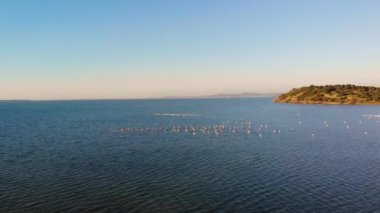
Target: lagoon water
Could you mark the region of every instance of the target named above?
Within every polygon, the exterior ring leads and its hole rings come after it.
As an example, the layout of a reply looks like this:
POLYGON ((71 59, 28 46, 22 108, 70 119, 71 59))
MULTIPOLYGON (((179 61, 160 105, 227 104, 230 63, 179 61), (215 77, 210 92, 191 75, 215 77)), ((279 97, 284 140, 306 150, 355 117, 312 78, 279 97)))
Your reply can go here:
POLYGON ((152 100, 65 101, 35 102, 0 102, 0 212, 51 212, 55 211, 142 212, 225 212, 280 211, 286 212, 313 211, 367 212, 380 211, 380 118, 373 115, 380 115, 380 106, 334 106, 273 104, 269 98, 250 99, 152 100))

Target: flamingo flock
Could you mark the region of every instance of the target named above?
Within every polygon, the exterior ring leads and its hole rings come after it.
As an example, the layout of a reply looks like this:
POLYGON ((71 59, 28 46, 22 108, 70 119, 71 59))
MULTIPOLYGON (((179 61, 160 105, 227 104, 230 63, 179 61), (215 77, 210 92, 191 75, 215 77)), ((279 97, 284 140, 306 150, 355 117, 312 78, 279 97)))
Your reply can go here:
MULTIPOLYGON (((134 128, 128 127, 120 129, 120 132, 130 135, 133 134, 163 133, 183 134, 192 135, 212 135, 216 136, 227 135, 236 135, 240 134, 249 135, 257 135, 258 137, 262 137, 268 134, 282 134, 283 131, 291 133, 296 131, 296 127, 290 127, 286 129, 282 129, 271 127, 267 124, 263 122, 248 121, 241 119, 234 121, 224 121, 220 123, 212 125, 184 125, 162 126, 151 127, 141 128, 134 128)), ((343 128, 350 130, 351 126, 348 121, 344 120, 343 123, 343 128)), ((324 121, 321 125, 325 128, 329 128, 330 126, 329 121, 324 121)), ((311 132, 310 134, 311 138, 316 136, 316 132, 311 132)), ((364 136, 369 134, 368 130, 363 130, 364 136)), ((302 126, 303 122, 299 120, 297 125, 302 126)), ((358 124, 362 126, 363 121, 359 119, 358 124)), ((364 116, 364 118, 373 119, 373 117, 364 116)), ((297 114, 298 118, 301 115, 297 114)))

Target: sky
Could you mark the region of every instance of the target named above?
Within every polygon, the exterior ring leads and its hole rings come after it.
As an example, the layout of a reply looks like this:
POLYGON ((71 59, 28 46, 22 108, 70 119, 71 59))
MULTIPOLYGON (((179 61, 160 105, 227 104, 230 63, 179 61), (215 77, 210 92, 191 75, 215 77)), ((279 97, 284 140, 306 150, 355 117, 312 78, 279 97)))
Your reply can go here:
POLYGON ((0 99, 30 99, 34 100, 57 99, 155 98, 165 96, 193 96, 223 93, 260 92, 284 92, 292 88, 306 85, 339 84, 349 84, 380 86, 380 0, 320 0, 316 1, 292 0, 88 0, 0 0, 0 99))

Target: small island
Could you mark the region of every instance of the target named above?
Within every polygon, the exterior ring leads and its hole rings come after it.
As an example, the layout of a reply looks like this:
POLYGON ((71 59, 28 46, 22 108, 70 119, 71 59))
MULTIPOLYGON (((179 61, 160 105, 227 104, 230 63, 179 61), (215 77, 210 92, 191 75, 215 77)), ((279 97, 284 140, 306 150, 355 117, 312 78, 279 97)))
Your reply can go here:
POLYGON ((280 103, 303 104, 327 104, 364 105, 380 105, 380 88, 376 87, 363 86, 359 86, 348 84, 346 85, 334 85, 316 86, 312 85, 306 87, 296 88, 275 98, 273 102, 280 103))

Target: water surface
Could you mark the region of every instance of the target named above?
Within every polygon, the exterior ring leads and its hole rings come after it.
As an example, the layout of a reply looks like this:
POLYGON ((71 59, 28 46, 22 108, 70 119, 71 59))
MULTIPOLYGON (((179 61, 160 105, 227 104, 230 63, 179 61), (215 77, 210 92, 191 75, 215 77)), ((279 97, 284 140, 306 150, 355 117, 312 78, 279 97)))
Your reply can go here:
POLYGON ((234 211, 341 211, 345 212, 362 211, 380 211, 380 119, 369 115, 380 115, 380 106, 334 106, 273 104, 269 98, 252 99, 167 100, 63 101, 39 102, 0 102, 0 212, 57 211, 120 211, 143 212, 234 211))

